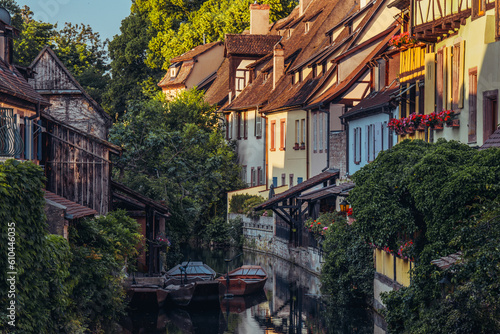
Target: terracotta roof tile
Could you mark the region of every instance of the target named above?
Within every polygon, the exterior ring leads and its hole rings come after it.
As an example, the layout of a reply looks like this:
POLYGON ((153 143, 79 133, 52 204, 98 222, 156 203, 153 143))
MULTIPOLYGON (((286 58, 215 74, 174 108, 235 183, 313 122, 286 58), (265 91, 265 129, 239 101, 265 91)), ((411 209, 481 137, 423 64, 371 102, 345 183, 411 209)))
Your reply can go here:
POLYGON ((181 55, 170 59, 171 64, 188 60, 190 60, 203 53, 217 46, 222 45, 224 43, 220 41, 216 41, 211 43, 200 45, 181 55))
POLYGON ((192 62, 183 62, 181 68, 177 71, 179 71, 176 77, 172 78, 170 75, 170 71, 167 71, 166 75, 163 78, 158 84, 158 86, 163 87, 168 87, 179 86, 184 85, 187 80, 189 77, 194 67, 194 62, 190 61, 192 62))
POLYGON ((36 92, 26 80, 20 72, 13 65, 9 66, 4 60, 0 59, 0 92, 10 95, 15 97, 35 104, 39 102, 43 105, 50 105, 49 101, 36 92))
POLYGON ((354 182, 347 182, 349 183, 345 183, 338 185, 334 185, 317 190, 303 195, 299 197, 299 199, 304 200, 316 200, 320 199, 334 195, 339 195, 351 189, 355 186, 354 182))
POLYGON ((393 98, 394 94, 399 90, 399 84, 396 80, 387 87, 384 87, 381 91, 371 94, 363 99, 363 100, 340 117, 342 118, 349 118, 364 112, 380 108, 387 105, 393 98))
POLYGON ((264 56, 269 53, 273 51, 274 45, 280 41, 282 37, 278 35, 251 35, 227 34, 225 42, 226 50, 227 54, 236 54, 247 55, 264 56))
POLYGON ((216 105, 221 107, 227 102, 227 98, 229 89, 229 61, 226 57, 223 62, 217 71, 217 77, 213 83, 210 87, 205 93, 205 100, 207 103, 216 105))
POLYGON ((484 143, 480 148, 480 150, 483 150, 489 148, 495 147, 500 148, 500 129, 497 129, 484 143))
POLYGON ((49 191, 45 190, 45 199, 52 201, 66 207, 65 218, 71 220, 91 216, 98 214, 97 211, 87 207, 81 205, 66 199, 53 193, 49 191))
POLYGON ((295 186, 280 194, 275 195, 275 196, 256 207, 255 206, 255 210, 269 209, 275 204, 282 201, 295 196, 300 196, 303 191, 310 189, 320 184, 338 177, 339 173, 339 169, 331 169, 312 177, 305 181, 295 186))

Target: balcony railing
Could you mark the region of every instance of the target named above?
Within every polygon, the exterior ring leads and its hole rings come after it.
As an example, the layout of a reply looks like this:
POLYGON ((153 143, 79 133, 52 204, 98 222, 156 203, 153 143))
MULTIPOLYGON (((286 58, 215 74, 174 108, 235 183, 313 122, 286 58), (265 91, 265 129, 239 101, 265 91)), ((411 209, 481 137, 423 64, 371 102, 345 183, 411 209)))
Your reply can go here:
POLYGON ((17 115, 14 116, 13 109, 4 108, 0 108, 0 157, 19 157, 23 153, 24 145, 23 141, 17 121, 17 115))

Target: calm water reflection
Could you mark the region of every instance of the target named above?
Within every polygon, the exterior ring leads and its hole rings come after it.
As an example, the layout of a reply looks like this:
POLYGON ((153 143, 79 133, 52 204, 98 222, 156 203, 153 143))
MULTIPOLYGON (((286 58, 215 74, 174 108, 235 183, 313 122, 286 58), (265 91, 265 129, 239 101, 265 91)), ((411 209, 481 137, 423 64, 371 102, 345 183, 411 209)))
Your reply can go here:
MULTIPOLYGON (((327 310, 320 298, 320 283, 319 278, 287 262, 271 256, 246 251, 231 263, 229 271, 244 264, 254 264, 261 265, 269 275, 264 291, 254 295, 222 300, 221 305, 207 306, 202 309, 165 309, 144 311, 138 310, 131 311, 128 318, 122 321, 123 333, 178 333, 209 334, 230 333, 247 334, 270 333, 306 333, 310 334, 325 333, 374 333, 373 317, 366 312, 357 313, 351 310, 327 310)), ((234 250, 226 251, 222 250, 192 249, 184 249, 185 259, 205 262, 217 272, 222 274, 226 272, 225 258, 231 258, 239 253, 234 250)))

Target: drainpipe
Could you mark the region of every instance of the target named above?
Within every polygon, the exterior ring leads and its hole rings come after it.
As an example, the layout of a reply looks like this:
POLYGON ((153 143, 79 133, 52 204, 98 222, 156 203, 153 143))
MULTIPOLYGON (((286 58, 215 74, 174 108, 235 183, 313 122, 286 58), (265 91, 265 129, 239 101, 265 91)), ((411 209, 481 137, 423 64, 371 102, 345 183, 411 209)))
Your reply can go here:
POLYGON ((330 160, 330 113, 329 108, 325 110, 326 109, 322 109, 322 105, 320 105, 318 110, 323 113, 326 113, 327 115, 327 139, 328 137, 326 150, 327 152, 327 160, 326 167, 321 171, 323 172, 329 169, 330 167, 329 158, 330 160))
POLYGON ((265 167, 264 172, 265 170, 266 190, 270 189, 269 188, 269 179, 268 177, 269 173, 268 168, 269 170, 268 157, 268 149, 267 136, 268 120, 267 115, 264 115, 264 121, 265 119, 264 125, 265 123, 264 140, 264 165, 265 167))
POLYGON ((40 101, 38 101, 36 107, 36 114, 32 116, 27 118, 27 120, 34 120, 36 118, 40 117, 40 101))

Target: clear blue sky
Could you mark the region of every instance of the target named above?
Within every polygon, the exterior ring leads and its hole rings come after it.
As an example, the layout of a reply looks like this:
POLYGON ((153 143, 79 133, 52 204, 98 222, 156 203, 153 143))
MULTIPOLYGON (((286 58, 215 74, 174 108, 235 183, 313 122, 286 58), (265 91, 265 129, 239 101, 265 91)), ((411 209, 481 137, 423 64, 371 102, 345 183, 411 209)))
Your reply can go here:
POLYGON ((25 5, 29 6, 34 13, 35 19, 55 24, 56 22, 59 28, 63 26, 66 21, 75 24, 83 23, 91 26, 94 32, 99 32, 102 40, 108 39, 112 40, 113 36, 120 33, 121 21, 130 14, 131 0, 15 0, 21 8, 25 5))

